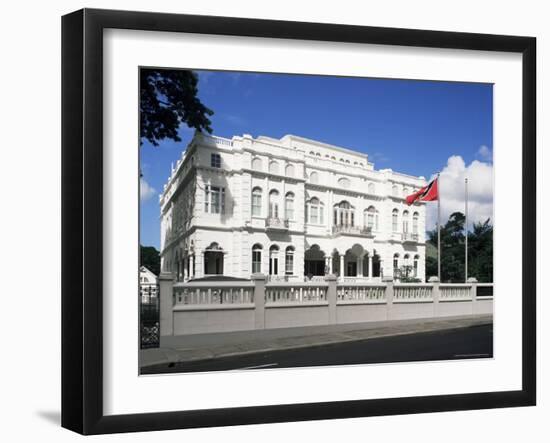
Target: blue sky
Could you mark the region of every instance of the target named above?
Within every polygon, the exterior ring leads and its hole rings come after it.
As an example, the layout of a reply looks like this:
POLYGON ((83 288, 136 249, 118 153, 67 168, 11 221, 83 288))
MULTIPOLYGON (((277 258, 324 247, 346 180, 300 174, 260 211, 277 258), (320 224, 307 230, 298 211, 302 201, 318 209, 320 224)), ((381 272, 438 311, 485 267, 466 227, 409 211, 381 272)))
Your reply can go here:
MULTIPOLYGON (((472 188, 472 218, 476 219, 476 183, 480 183, 478 212, 480 220, 492 213, 492 187, 488 189, 487 175, 492 173, 493 136, 492 132, 493 108, 492 84, 484 84, 294 75, 199 71, 199 96, 202 102, 216 113, 211 117, 214 134, 228 138, 245 133, 279 138, 287 134, 293 134, 367 153, 377 169, 390 168, 396 171, 429 177, 438 171, 447 171, 442 186, 450 191, 464 175, 468 175, 472 188)), ((143 176, 141 206, 141 244, 159 247, 160 235, 158 195, 167 179, 171 166, 181 155, 193 133, 189 128, 180 128, 181 142, 164 141, 157 148, 145 141, 140 148, 140 160, 143 176)), ((459 205, 460 196, 448 194, 448 209, 442 200, 444 216, 459 205)))

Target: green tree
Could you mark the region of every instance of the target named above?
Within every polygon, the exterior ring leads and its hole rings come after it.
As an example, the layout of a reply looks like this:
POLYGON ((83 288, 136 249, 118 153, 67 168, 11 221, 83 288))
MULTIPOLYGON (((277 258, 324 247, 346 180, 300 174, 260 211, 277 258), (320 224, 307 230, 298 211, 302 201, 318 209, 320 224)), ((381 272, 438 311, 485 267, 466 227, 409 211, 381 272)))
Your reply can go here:
POLYGON ((158 276, 160 273, 160 253, 155 247, 151 246, 146 246, 140 245, 140 266, 145 266, 151 271, 158 276))
POLYGON ((414 269, 412 265, 404 265, 399 269, 398 273, 400 277, 399 278, 400 282, 405 283, 411 283, 420 282, 420 279, 414 277, 414 269))
POLYGON ((198 97, 198 75, 191 70, 177 70, 142 68, 140 72, 140 141, 147 140, 154 146, 158 146, 159 142, 166 138, 181 142, 178 132, 180 125, 184 123, 198 131, 212 132, 210 117, 214 112, 203 104, 198 97))
MULTIPOLYGON (((465 216, 460 211, 451 214, 446 224, 441 227, 441 282, 464 282, 465 274, 465 239, 464 232, 465 216)), ((472 231, 468 233, 468 277, 474 277, 481 282, 492 282, 493 274, 493 228, 489 219, 482 223, 475 223, 472 231)), ((426 253, 426 277, 437 276, 437 229, 427 232, 428 238, 426 253)))
POLYGON ((468 251, 468 267, 469 275, 476 277, 479 282, 493 282, 493 227, 488 218, 485 222, 474 223, 473 231, 468 233, 468 240, 469 244, 468 251))

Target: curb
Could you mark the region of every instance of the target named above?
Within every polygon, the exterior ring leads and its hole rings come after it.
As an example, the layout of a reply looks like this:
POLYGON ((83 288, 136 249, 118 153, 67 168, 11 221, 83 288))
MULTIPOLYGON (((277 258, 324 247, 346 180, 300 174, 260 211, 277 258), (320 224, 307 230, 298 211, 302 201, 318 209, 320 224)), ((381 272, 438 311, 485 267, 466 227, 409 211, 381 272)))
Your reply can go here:
MULTIPOLYGON (((472 322, 466 325, 455 325, 439 326, 435 324, 430 328, 420 328, 408 330, 397 331, 377 332, 380 330, 373 330, 373 334, 363 337, 343 337, 339 340, 310 343, 297 344, 280 347, 267 347, 259 349, 222 353, 206 357, 201 356, 185 358, 179 358, 171 359, 140 366, 140 370, 149 369, 160 366, 184 363, 206 362, 226 358, 240 356, 245 356, 267 352, 273 352, 294 350, 306 348, 314 348, 358 341, 365 341, 375 339, 407 335, 427 333, 443 331, 449 331, 466 328, 493 324, 493 321, 485 319, 472 322)), ((160 352, 174 353, 178 352, 168 348, 158 348, 164 350, 160 352)))

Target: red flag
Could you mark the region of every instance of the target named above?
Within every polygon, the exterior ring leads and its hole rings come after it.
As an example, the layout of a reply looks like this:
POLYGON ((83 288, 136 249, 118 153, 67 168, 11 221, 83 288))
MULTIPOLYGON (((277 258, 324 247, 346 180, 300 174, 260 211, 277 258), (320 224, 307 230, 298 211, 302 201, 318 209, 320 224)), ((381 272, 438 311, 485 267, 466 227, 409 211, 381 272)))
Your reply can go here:
POLYGON ((438 195, 438 178, 433 179, 428 185, 422 188, 416 192, 406 197, 406 202, 409 206, 418 201, 431 201, 438 200, 439 196, 438 195))

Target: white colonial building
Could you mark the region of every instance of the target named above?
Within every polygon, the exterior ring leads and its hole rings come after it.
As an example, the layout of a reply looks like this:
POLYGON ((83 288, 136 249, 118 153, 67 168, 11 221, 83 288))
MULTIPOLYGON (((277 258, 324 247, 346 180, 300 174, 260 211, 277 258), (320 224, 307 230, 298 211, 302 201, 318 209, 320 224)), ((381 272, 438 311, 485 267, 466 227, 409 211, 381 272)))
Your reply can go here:
POLYGON ((140 266, 140 295, 141 303, 147 304, 154 303, 158 298, 158 279, 156 275, 145 266, 140 266))
POLYGON ((215 275, 248 278, 254 273, 264 273, 272 279, 302 280, 330 274, 359 281, 380 281, 382 276, 397 275, 394 270, 406 266, 412 275, 425 282, 425 207, 423 203, 407 206, 403 198, 426 184, 425 178, 396 173, 390 169, 376 170, 366 154, 292 135, 277 139, 261 136, 255 139, 251 135, 235 136, 231 139, 197 134, 173 168, 160 198, 161 216, 161 249, 162 271, 173 273, 178 281, 215 275))

